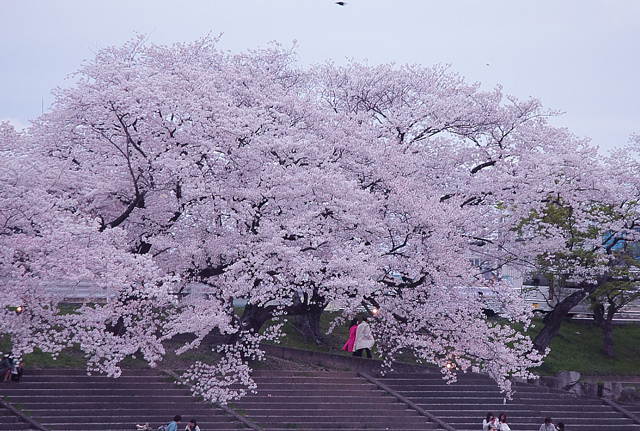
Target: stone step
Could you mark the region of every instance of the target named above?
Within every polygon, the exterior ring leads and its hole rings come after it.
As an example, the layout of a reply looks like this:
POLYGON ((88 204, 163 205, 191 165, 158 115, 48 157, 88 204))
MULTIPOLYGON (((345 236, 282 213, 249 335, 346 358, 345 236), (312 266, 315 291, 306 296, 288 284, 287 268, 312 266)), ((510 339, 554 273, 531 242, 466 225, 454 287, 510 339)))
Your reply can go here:
MULTIPOLYGON (((331 412, 324 412, 320 415, 315 415, 311 416, 291 413, 285 414, 268 413, 264 415, 251 415, 257 422, 264 423, 317 423, 323 422, 330 423, 358 423, 363 422, 364 415, 359 415, 356 413, 349 415, 345 415, 331 414, 331 412)), ((428 418, 414 413, 401 416, 394 416, 378 415, 366 416, 366 418, 372 422, 377 424, 393 422, 420 423, 428 422, 428 418)))
POLYGON ((253 370, 251 374, 253 378, 260 377, 290 378, 300 378, 309 377, 320 378, 324 377, 333 378, 356 377, 359 375, 355 372, 351 371, 298 371, 276 370, 270 370, 263 369, 259 370, 253 370))
MULTIPOLYGON (((585 406, 577 404, 571 405, 552 404, 542 405, 534 405, 527 403, 519 403, 517 404, 510 404, 509 409, 517 411, 550 411, 560 410, 565 411, 569 409, 576 412, 586 412, 593 411, 598 412, 613 411, 613 409, 607 406, 585 405, 585 406)), ((502 408, 506 409, 508 406, 502 406, 502 403, 488 404, 463 403, 455 404, 447 404, 446 400, 438 404, 430 403, 424 403, 416 402, 416 404, 429 411, 438 410, 442 410, 457 411, 461 412, 469 410, 498 411, 502 408)))
MULTIPOLYGON (((421 381, 445 381, 443 374, 437 373, 401 373, 391 372, 380 378, 380 379, 385 381, 396 380, 402 380, 410 382, 421 381)), ((495 386, 495 382, 487 376, 481 374, 469 373, 458 373, 455 379, 460 382, 465 381, 492 382, 495 386)))
MULTIPOLYGON (((136 429, 136 423, 120 422, 106 422, 104 423, 94 423, 90 424, 90 428, 87 424, 69 423, 62 423, 47 425, 45 425, 48 429, 53 430, 70 431, 91 429, 89 430, 112 431, 132 431, 136 429)), ((202 429, 221 431, 237 431, 241 429, 248 429, 243 425, 238 424, 230 427, 226 426, 219 427, 214 423, 207 423, 198 421, 198 426, 202 425, 202 429)), ((169 420, 155 424, 150 424, 154 430, 161 425, 166 425, 169 420)), ((179 431, 181 431, 183 428, 179 426, 179 431)))
MULTIPOLYGON (((29 376, 54 376, 61 380, 67 376, 78 376, 95 377, 110 378, 104 374, 96 372, 89 373, 84 369, 27 369, 25 372, 24 377, 29 376)), ((121 377, 131 377, 150 378, 153 376, 166 376, 161 370, 140 369, 135 370, 122 370, 121 377)))
MULTIPOLYGON (((583 418, 575 418, 570 421, 572 426, 595 425, 607 425, 612 424, 610 420, 603 419, 583 418)), ((538 429, 544 418, 538 418, 512 417, 508 416, 508 423, 516 423, 523 426, 529 427, 537 424, 538 429)), ((477 419, 472 421, 466 420, 452 420, 451 423, 460 424, 467 426, 480 423, 477 419)), ((616 424, 626 425, 629 424, 633 424, 632 420, 628 418, 621 418, 616 419, 616 424)), ((556 424, 560 419, 556 416, 554 416, 556 424)))
POLYGON ((275 375, 271 376, 260 376, 252 375, 253 380, 258 382, 288 383, 313 382, 341 383, 342 382, 359 382, 363 380, 356 374, 352 373, 348 375, 332 375, 304 376, 286 375, 279 377, 275 375))
MULTIPOLYGON (((86 424, 101 423, 133 423, 156 422, 161 423, 164 421, 168 422, 167 414, 159 412, 154 413, 126 414, 106 414, 100 415, 90 414, 76 415, 38 415, 37 417, 40 422, 44 424, 50 425, 62 423, 82 423, 86 424)), ((216 416, 215 423, 228 425, 237 423, 235 418, 224 416, 216 416)), ((199 422, 212 421, 212 417, 189 413, 184 411, 184 418, 197 417, 199 422)))
MULTIPOLYGON (((403 384, 394 382, 389 383, 382 381, 387 386, 393 388, 402 388, 403 390, 422 391, 447 391, 451 392, 460 391, 474 391, 478 393, 495 393, 499 391, 496 385, 481 385, 453 383, 448 385, 435 383, 431 384, 417 383, 411 383, 403 384)), ((545 388, 537 386, 516 386, 514 389, 516 393, 532 393, 544 395, 548 395, 549 391, 545 388)))
POLYGON ((511 400, 507 400, 502 394, 490 395, 479 397, 469 393, 449 394, 436 394, 428 393, 406 392, 399 390, 396 391, 411 399, 426 403, 440 404, 445 403, 450 404, 471 402, 472 404, 495 405, 510 405, 526 403, 528 404, 551 405, 563 404, 568 405, 602 405, 601 401, 595 398, 588 398, 584 399, 572 397, 534 397, 527 395, 516 396, 511 400))
POLYGON ((330 397, 349 397, 353 398, 366 397, 370 396, 372 392, 376 392, 377 388, 370 386, 362 386, 361 388, 349 390, 315 389, 301 389, 279 388, 274 388, 266 390, 262 390, 259 386, 256 392, 256 396, 287 397, 296 396, 294 397, 305 398, 309 397, 313 398, 330 397))
MULTIPOLYGON (((148 423, 155 429, 161 425, 165 425, 169 422, 170 418, 166 416, 154 415, 156 416, 141 416, 134 418, 121 418, 117 417, 86 421, 66 421, 62 420, 56 421, 40 420, 41 424, 47 428, 51 429, 70 430, 96 429, 105 430, 136 430, 135 425, 139 423, 148 423)), ((244 425, 238 421, 227 421, 213 420, 205 417, 193 416, 197 418, 199 426, 203 429, 218 430, 232 430, 245 429, 244 425)), ((192 417, 192 416, 184 416, 185 420, 192 417)), ((178 430, 183 430, 180 426, 178 430)))
POLYGON ((531 406, 555 406, 559 405, 576 406, 600 406, 604 404, 592 400, 582 403, 578 400, 571 400, 553 399, 549 400, 537 398, 518 398, 511 400, 505 402, 505 398, 495 397, 486 397, 478 398, 467 394, 459 395, 453 394, 449 396, 442 394, 436 397, 423 397, 416 394, 402 394, 406 397, 416 403, 428 405, 451 405, 457 407, 464 405, 476 406, 481 409, 485 406, 531 406))
MULTIPOLYGON (((133 416, 143 414, 143 415, 154 414, 159 411, 166 417, 166 411, 170 410, 175 405, 170 405, 169 409, 158 409, 153 406, 125 406, 121 405, 114 408, 102 408, 98 405, 94 408, 88 408, 82 404, 73 404, 70 408, 69 404, 64 405, 60 403, 52 405, 43 405, 43 408, 37 407, 30 405, 28 409, 29 413, 40 416, 62 416, 66 415, 75 416, 83 416, 81 415, 88 412, 93 416, 126 415, 133 416)), ((214 417, 228 418, 227 413, 220 409, 206 405, 183 405, 177 407, 186 415, 214 417)))
MULTIPOLYGON (((624 417, 624 414, 614 411, 590 412, 579 412, 563 410, 555 410, 552 412, 545 412, 545 414, 551 414, 553 417, 569 419, 579 418, 598 419, 611 419, 624 417)), ((458 410, 451 411, 441 410, 432 410, 429 412, 440 418, 447 421, 457 419, 482 418, 486 416, 486 411, 479 411, 467 410, 463 413, 458 410)), ((527 411, 500 409, 492 409, 496 414, 505 413, 510 418, 517 418, 536 417, 535 413, 543 413, 538 410, 531 410, 527 411)))
MULTIPOLYGON (((347 393, 338 395, 312 395, 301 397, 295 394, 280 394, 280 396, 270 395, 266 393, 264 394, 251 394, 241 400, 253 401, 255 400, 268 401, 273 403, 278 402, 282 402, 289 403, 302 401, 308 403, 322 403, 331 400, 334 402, 341 402, 343 403, 351 401, 357 402, 361 399, 348 394, 347 393)), ((380 399, 393 401, 395 399, 390 396, 381 393, 380 395, 376 395, 376 399, 380 399)), ((371 398, 377 392, 372 390, 371 393, 371 398)), ((373 403, 372 398, 366 400, 373 403)))
POLYGON ((99 375, 98 376, 76 375, 64 375, 60 376, 56 375, 36 375, 29 371, 22 377, 20 384, 34 382, 48 383, 52 384, 61 383, 78 383, 101 382, 105 381, 110 382, 142 383, 162 381, 170 382, 174 381, 170 377, 164 374, 160 374, 154 373, 147 376, 134 376, 124 375, 116 378, 99 375))
POLYGON ((317 410, 334 411, 332 412, 354 410, 359 412, 368 410, 389 412, 398 411, 404 411, 409 408, 403 403, 396 402, 388 403, 377 403, 364 401, 359 403, 352 403, 347 405, 339 402, 332 402, 328 401, 319 403, 309 403, 302 401, 287 403, 275 403, 268 401, 255 400, 241 400, 232 404, 232 406, 236 406, 245 410, 249 409, 277 411, 290 409, 298 411, 317 410))
MULTIPOLYGON (((330 424, 324 424, 321 429, 317 426, 309 426, 294 424, 290 424, 290 426, 281 427, 273 426, 264 427, 265 431, 293 431, 291 430, 300 431, 336 431, 355 430, 378 431, 419 431, 436 429, 433 424, 427 424, 423 426, 390 426, 392 427, 384 426, 379 426, 367 424, 366 425, 352 424, 348 428, 342 427, 331 427, 330 424)), ((473 431, 477 431, 475 428, 473 431)))
MULTIPOLYGON (((442 375, 420 374, 412 376, 402 376, 392 373, 379 377, 380 380, 387 382, 397 382, 410 384, 415 383, 434 384, 445 383, 449 380, 442 375)), ((451 380, 451 384, 457 384, 455 383, 466 384, 487 385, 497 387, 497 383, 492 379, 485 376, 473 375, 465 375, 463 374, 454 379, 451 380)))
POLYGON ((20 382, 20 385, 12 385, 5 387, 8 389, 16 388, 22 390, 29 389, 46 390, 75 389, 98 389, 102 388, 117 389, 127 389, 135 385, 136 389, 159 390, 167 388, 178 388, 173 383, 156 381, 141 382, 136 380, 122 381, 119 378, 109 381, 104 380, 91 382, 51 382, 29 381, 20 382))
MULTIPOLYGON (((506 398, 506 396, 496 391, 486 391, 486 392, 470 390, 457 390, 448 388, 444 388, 436 390, 423 391, 410 389, 411 390, 405 390, 400 387, 391 387, 391 389, 399 391, 402 390, 403 393, 412 396, 427 398, 433 397, 434 398, 445 396, 454 396, 460 398, 465 398, 502 399, 506 398)), ((547 394, 529 393, 519 393, 513 398, 515 399, 520 398, 534 400, 539 399, 556 400, 570 397, 555 396, 547 394)))
POLYGON ((291 411, 287 410, 278 410, 256 409, 247 408, 240 410, 250 417, 256 422, 263 422, 263 418, 291 418, 292 420, 296 418, 304 418, 300 422, 306 422, 310 420, 315 420, 319 418, 325 419, 332 418, 332 421, 354 422, 361 421, 364 416, 372 423, 377 423, 381 420, 403 420, 412 418, 416 420, 424 421, 428 421, 428 418, 420 416, 417 412, 408 409, 403 411, 364 410, 358 414, 344 414, 344 411, 332 412, 318 409, 314 410, 298 410, 295 415, 291 415, 291 411))
POLYGON ((113 396, 95 395, 91 396, 85 395, 77 398, 72 396, 60 397, 53 394, 49 393, 41 396, 35 396, 23 394, 12 395, 6 398, 11 402, 24 404, 26 403, 47 406, 56 403, 63 403, 67 405, 76 405, 80 406, 91 405, 98 403, 99 406, 107 406, 110 408, 117 408, 123 405, 148 406, 160 406, 168 404, 173 405, 180 405, 186 403, 192 406, 196 400, 191 396, 186 393, 180 396, 162 397, 152 397, 154 398, 135 396, 113 396))
MULTIPOLYGON (((573 424, 567 423, 567 429, 574 429, 578 431, 637 431, 640 429, 638 425, 634 424, 620 425, 615 424, 599 425, 581 425, 578 427, 573 427, 573 424)), ((519 423, 509 422, 509 424, 512 430, 525 431, 538 431, 542 422, 537 423, 534 425, 525 425, 521 426, 519 423)), ((458 431, 477 431, 482 429, 482 423, 470 425, 469 424, 463 425, 451 425, 458 431)))
POLYGON ((14 404, 18 404, 30 410, 68 409, 71 405, 75 409, 87 410, 93 412, 107 409, 119 411, 124 408, 135 410, 149 410, 172 411, 174 406, 178 409, 193 411, 210 411, 215 412, 220 410, 215 409, 210 405, 199 402, 195 403, 193 398, 187 396, 172 400, 159 400, 148 402, 140 400, 125 400, 109 402, 100 401, 100 397, 93 401, 86 401, 85 399, 64 401, 54 396, 46 398, 52 401, 41 402, 41 399, 32 400, 28 398, 13 397, 8 400, 14 404))
MULTIPOLYGON (((56 394, 61 397, 71 396, 72 397, 81 397, 86 395, 97 396, 126 397, 148 397, 153 396, 174 397, 178 396, 189 395, 190 391, 177 387, 167 387, 150 392, 144 389, 132 388, 111 388, 107 386, 97 388, 63 388, 46 391, 56 394)), ((11 397, 12 395, 33 396, 37 396, 44 393, 42 389, 34 388, 17 388, 13 387, 10 389, 3 389, 2 394, 11 397)))
POLYGON ((319 382, 317 381, 301 383, 281 382, 264 382, 257 380, 255 381, 258 386, 258 389, 286 388, 290 389, 292 388, 308 390, 320 389, 325 391, 332 390, 340 391, 355 390, 372 387, 370 384, 362 380, 355 379, 351 381, 319 382))
POLYGON ((411 417, 420 416, 419 413, 405 406, 405 409, 376 409, 370 407, 351 411, 345 410, 338 410, 334 411, 326 408, 286 410, 282 409, 275 409, 257 408, 243 405, 240 410, 248 412, 253 416, 258 415, 264 416, 283 417, 287 416, 292 417, 308 416, 319 417, 343 417, 347 418, 352 417, 361 418, 364 416, 377 416, 400 417, 411 417))

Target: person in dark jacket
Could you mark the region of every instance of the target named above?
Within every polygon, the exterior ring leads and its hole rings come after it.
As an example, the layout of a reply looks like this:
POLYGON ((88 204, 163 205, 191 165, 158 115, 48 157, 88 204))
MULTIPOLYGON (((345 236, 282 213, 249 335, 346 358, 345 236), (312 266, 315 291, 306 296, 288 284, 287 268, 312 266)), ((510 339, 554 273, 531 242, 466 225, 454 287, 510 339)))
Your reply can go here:
POLYGON ((13 359, 10 355, 6 355, 0 363, 0 377, 2 380, 2 382, 9 382, 11 378, 11 373, 13 369, 14 364, 13 363, 13 359))

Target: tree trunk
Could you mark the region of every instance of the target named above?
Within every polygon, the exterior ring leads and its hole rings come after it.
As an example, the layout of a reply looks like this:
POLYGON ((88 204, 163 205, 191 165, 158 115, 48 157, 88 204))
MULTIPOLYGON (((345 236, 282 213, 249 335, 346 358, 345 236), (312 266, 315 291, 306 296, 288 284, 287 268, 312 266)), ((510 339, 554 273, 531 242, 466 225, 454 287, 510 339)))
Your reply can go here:
POLYGON ((613 336, 612 334, 613 324, 612 320, 613 316, 609 318, 609 312, 602 326, 602 350, 604 355, 609 358, 614 358, 613 349, 613 336))
POLYGON ((315 306, 311 306, 307 313, 296 315, 295 322, 295 326, 304 338, 311 340, 318 346, 323 345, 324 339, 320 330, 320 320, 323 308, 315 306))
POLYGON ((605 315, 605 308, 603 304, 597 303, 594 307, 594 319, 598 325, 602 330, 602 349, 603 353, 606 357, 613 358, 613 337, 612 333, 613 327, 613 319, 615 315, 620 309, 610 302, 605 315))
POLYGON ((596 288, 596 285, 590 286, 582 287, 582 289, 573 293, 557 304, 554 309, 549 315, 542 330, 537 335, 534 339, 533 342, 534 347, 541 353, 543 353, 557 333, 563 321, 570 311, 574 307, 596 288))
POLYGON ((125 333, 127 328, 126 328, 123 317, 121 315, 116 322, 115 324, 109 323, 107 323, 106 327, 107 331, 112 333, 117 336, 121 336, 125 333))
POLYGON ((602 329, 602 350, 604 355, 609 358, 614 358, 613 347, 613 319, 615 315, 620 309, 614 304, 610 303, 609 304, 606 315, 599 323, 602 329))
POLYGON ((227 335, 225 342, 228 344, 233 344, 238 342, 242 339, 245 332, 258 333, 266 321, 267 321, 273 317, 272 313, 275 308, 271 306, 267 307, 251 304, 246 304, 242 316, 239 317, 239 322, 241 330, 237 332, 227 335))
POLYGON ((273 317, 274 306, 269 306, 265 307, 251 304, 246 304, 244 311, 240 319, 241 326, 243 330, 249 331, 257 333, 267 321, 273 317))
MULTIPOLYGON (((302 331, 305 336, 310 336, 314 341, 318 339, 322 340, 319 327, 320 317, 325 305, 307 304, 297 299, 293 304, 284 308, 282 315, 287 316, 295 315, 296 316, 301 316, 302 320, 300 320, 301 325, 298 329, 302 331), (308 317, 304 316, 311 315, 308 317)), ((242 330, 258 333, 264 324, 273 317, 277 307, 274 305, 264 306, 251 304, 247 304, 241 317, 240 322, 242 330)), ((296 328, 299 321, 296 317, 296 328)))

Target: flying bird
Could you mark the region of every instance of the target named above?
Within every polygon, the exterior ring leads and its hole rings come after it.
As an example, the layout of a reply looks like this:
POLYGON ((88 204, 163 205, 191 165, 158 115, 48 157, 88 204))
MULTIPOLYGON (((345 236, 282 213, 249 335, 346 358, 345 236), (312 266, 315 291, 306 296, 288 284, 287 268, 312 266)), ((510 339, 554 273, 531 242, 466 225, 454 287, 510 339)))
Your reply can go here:
POLYGON ((341 6, 345 6, 347 3, 343 1, 338 1, 334 3, 336 3, 336 4, 341 6))

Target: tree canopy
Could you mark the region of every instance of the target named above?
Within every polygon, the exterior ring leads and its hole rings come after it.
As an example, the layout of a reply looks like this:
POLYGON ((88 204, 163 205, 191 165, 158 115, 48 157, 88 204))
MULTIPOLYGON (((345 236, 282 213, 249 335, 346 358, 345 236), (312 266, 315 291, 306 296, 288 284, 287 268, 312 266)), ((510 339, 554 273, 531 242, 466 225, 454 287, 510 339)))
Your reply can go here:
POLYGON ((11 338, 15 355, 27 354, 36 347, 54 353, 74 343, 89 357, 89 369, 118 375, 121 360, 137 354, 154 366, 166 355, 164 341, 182 334, 196 334, 177 353, 197 347, 210 332, 228 337, 217 366, 196 363, 187 374, 203 397, 224 402, 243 393, 234 383, 252 384, 247 359, 261 357, 260 340, 279 336, 277 324, 264 333, 264 323, 274 317, 321 310, 334 300, 344 305, 343 318, 352 317, 362 305, 380 309, 372 326, 380 353, 389 363, 400 351, 410 351, 419 359, 443 367, 454 361, 458 369, 487 372, 507 392, 510 376, 526 377, 542 358, 530 339, 504 322, 487 319, 474 287, 491 288, 509 320, 527 327, 531 313, 518 294, 498 277, 504 264, 532 268, 540 255, 559 252, 568 246, 562 228, 542 217, 551 200, 570 205, 574 224, 582 227, 594 225, 589 201, 610 202, 613 180, 594 149, 565 130, 548 126, 549 113, 534 99, 522 101, 503 95, 501 88, 484 91, 443 67, 322 63, 304 70, 296 64, 295 52, 279 46, 237 54, 220 51, 212 38, 168 47, 151 45, 138 38, 120 47, 101 50, 76 73, 74 86, 55 90, 55 105, 22 134, 5 124, 0 129, 2 191, 0 195, 0 290, 0 329, 11 338), (61 313, 58 306, 65 296, 52 284, 90 282, 93 297, 72 313, 61 313), (485 280, 469 260, 480 254, 490 263, 498 279, 485 280), (234 314, 233 299, 247 299, 244 315, 234 314), (27 303, 25 311, 17 317, 10 307, 27 303), (201 294, 186 294, 197 285, 201 294))

